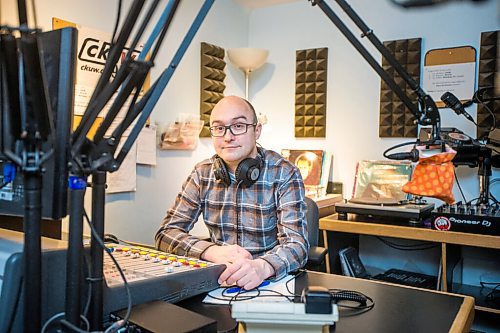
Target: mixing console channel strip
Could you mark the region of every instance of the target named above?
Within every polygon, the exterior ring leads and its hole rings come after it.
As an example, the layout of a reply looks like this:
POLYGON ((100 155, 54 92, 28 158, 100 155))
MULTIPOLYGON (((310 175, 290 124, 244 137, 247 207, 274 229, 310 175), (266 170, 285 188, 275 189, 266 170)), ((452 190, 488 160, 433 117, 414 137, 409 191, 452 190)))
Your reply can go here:
MULTIPOLYGON (((220 286, 217 282, 218 277, 225 267, 204 261, 182 256, 174 255, 148 248, 143 247, 116 245, 107 245, 122 269, 130 287, 134 305, 154 300, 162 300, 172 303, 212 290, 220 286)), ((107 288, 105 288, 105 314, 127 307, 126 293, 121 276, 109 256, 105 255, 104 264, 104 272, 107 288)))
POLYGON ((500 236, 500 207, 493 205, 468 205, 459 203, 452 205, 444 205, 439 207, 431 213, 430 221, 433 229, 444 231, 452 231, 500 236))

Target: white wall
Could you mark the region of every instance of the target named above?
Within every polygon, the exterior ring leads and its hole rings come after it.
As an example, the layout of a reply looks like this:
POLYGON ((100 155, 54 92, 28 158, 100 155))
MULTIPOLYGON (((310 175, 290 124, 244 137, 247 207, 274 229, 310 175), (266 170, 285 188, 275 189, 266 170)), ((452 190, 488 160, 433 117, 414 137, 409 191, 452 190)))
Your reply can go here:
MULTIPOLYGON (((333 180, 343 182, 345 198, 352 195, 355 167, 358 160, 367 159, 383 159, 382 154, 384 150, 398 143, 413 140, 398 138, 378 138, 380 78, 336 28, 319 7, 313 7, 306 1, 255 10, 250 14, 249 45, 270 49, 268 64, 253 74, 250 98, 257 110, 267 113, 272 131, 263 134, 260 141, 263 146, 279 150, 286 147, 329 150, 334 154, 333 180), (327 135, 325 139, 297 139, 293 137, 293 128, 295 69, 295 50, 328 47, 327 135)), ((479 50, 480 32, 496 30, 500 27, 496 1, 490 1, 479 6, 465 1, 422 9, 404 10, 385 0, 364 1, 360 0, 348 0, 351 6, 381 41, 422 37, 422 56, 430 49, 469 45, 479 50)), ((401 253, 385 246, 374 237, 361 237, 360 252, 365 264, 383 269, 394 267, 436 275, 439 249, 401 253)), ((497 257, 489 251, 482 251, 482 257, 472 250, 474 259, 465 261, 471 264, 473 269, 465 270, 464 281, 477 285, 480 276, 488 276, 487 280, 499 275, 497 257), (478 256, 482 258, 481 266, 476 263, 478 256)), ((458 167, 457 174, 468 201, 478 196, 477 168, 458 167)), ((442 125, 446 127, 456 127, 475 137, 475 126, 448 109, 441 109, 442 125)), ((338 6, 332 1, 327 1, 335 12, 350 26, 355 35, 359 36, 360 32, 338 6)), ((368 43, 363 42, 377 60, 382 59, 377 50, 368 43)), ((496 185, 490 189, 499 198, 500 187, 496 185)), ((456 187, 454 193, 458 201, 462 199, 456 187)), ((492 178, 500 177, 499 171, 495 169, 492 178)), ((475 116, 475 106, 468 111, 475 116)), ((465 249, 466 254, 472 251, 465 249)))
MULTIPOLYGON (((204 41, 226 48, 249 46, 270 49, 268 63, 251 74, 249 98, 258 111, 265 113, 269 120, 260 141, 264 147, 279 150, 283 148, 325 149, 334 153, 333 180, 343 182, 346 198, 351 195, 356 161, 363 159, 382 159, 382 153, 386 148, 407 140, 378 138, 378 126, 380 79, 320 10, 307 0, 248 11, 227 0, 217 0, 191 45, 152 115, 153 121, 166 122, 175 119, 178 113, 199 113, 199 94, 200 42, 204 41), (323 139, 294 139, 295 50, 319 47, 329 47, 327 137, 323 139)), ((423 54, 430 49, 467 45, 471 45, 478 49, 480 32, 500 29, 497 2, 492 0, 480 5, 474 5, 467 1, 423 9, 405 10, 395 7, 387 0, 349 0, 350 4, 381 40, 423 37, 423 54)), ((106 232, 113 233, 123 239, 152 244, 154 234, 168 208, 173 202, 184 180, 195 163, 213 153, 210 139, 202 139, 195 151, 157 151, 158 163, 156 167, 137 166, 137 192, 107 195, 106 212, 106 232)), ((89 27, 112 33, 117 1, 81 0, 38 1, 38 24, 45 30, 51 29, 51 17, 58 17, 89 27)), ((182 3, 152 73, 153 80, 168 64, 201 2, 189 0, 182 3)), ((457 172, 467 199, 475 198, 478 193, 477 170, 460 167, 457 172)), ((226 68, 226 94, 244 95, 244 75, 229 63, 226 68)), ((474 126, 445 108, 442 112, 442 125, 456 127, 471 135, 475 134, 474 126)), ((2 22, 15 22, 14 0, 2 0, 2 22)), ((367 253, 363 256, 369 264, 380 261, 381 255, 367 253)), ((376 240, 368 239, 362 241, 362 249, 377 248, 376 240)), ((418 259, 409 255, 401 265, 411 266, 418 259)), ((497 184, 492 190, 500 198, 500 192, 497 184)), ((374 47, 367 47, 380 59, 374 47)), ((89 213, 90 190, 86 200, 89 213)), ((420 269, 429 272, 425 264, 420 269)), ((492 178, 499 177, 496 169, 492 178)), ((475 116, 475 108, 470 111, 475 116)))
MULTIPOLYGON (((273 132, 262 136, 260 141, 266 147, 277 149, 291 147, 330 150, 334 156, 333 180, 344 182, 344 190, 347 197, 351 195, 356 161, 363 159, 382 159, 383 151, 394 144, 413 140, 397 138, 378 138, 380 78, 341 34, 317 6, 313 7, 304 1, 280 6, 276 6, 253 11, 250 18, 250 45, 270 49, 268 65, 253 73, 250 98, 257 109, 268 113, 273 132), (294 139, 293 132, 295 65, 295 50, 328 46, 329 57, 328 62, 327 139, 294 139)), ((350 0, 351 6, 382 41, 420 37, 423 39, 422 56, 430 49, 467 45, 479 48, 480 32, 498 29, 500 20, 496 15, 496 5, 494 1, 478 6, 463 2, 417 10, 403 10, 384 0, 368 1, 350 0)), ((442 126, 457 127, 474 137, 475 126, 464 118, 459 118, 450 109, 442 109, 442 126)), ((472 199, 478 194, 477 178, 474 171, 461 167, 458 171, 467 198, 472 199)), ((372 46, 364 43, 377 60, 381 58, 372 46)), ((344 18, 343 12, 332 5, 340 17, 344 18)), ((361 33, 355 26, 352 30, 357 37, 361 33)), ((475 116, 475 107, 470 109, 475 116)))

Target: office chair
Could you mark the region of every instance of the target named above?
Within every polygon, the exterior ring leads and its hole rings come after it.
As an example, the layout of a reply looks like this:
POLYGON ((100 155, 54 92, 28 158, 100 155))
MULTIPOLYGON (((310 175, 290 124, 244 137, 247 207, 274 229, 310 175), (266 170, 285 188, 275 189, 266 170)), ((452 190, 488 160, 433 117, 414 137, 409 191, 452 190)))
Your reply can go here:
POLYGON ((326 248, 318 246, 319 232, 319 209, 315 201, 310 198, 306 197, 305 202, 307 207, 306 218, 307 222, 308 240, 310 244, 310 248, 308 254, 308 260, 305 267, 306 269, 316 271, 326 271, 326 266, 325 261, 328 250, 326 248))

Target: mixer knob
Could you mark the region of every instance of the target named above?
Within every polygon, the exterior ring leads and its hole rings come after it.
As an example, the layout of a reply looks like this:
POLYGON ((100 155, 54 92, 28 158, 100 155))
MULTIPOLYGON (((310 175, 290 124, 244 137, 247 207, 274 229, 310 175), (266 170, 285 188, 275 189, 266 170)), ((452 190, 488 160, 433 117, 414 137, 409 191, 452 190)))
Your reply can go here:
POLYGON ((174 271, 173 267, 170 266, 165 268, 165 272, 170 273, 172 273, 174 271))

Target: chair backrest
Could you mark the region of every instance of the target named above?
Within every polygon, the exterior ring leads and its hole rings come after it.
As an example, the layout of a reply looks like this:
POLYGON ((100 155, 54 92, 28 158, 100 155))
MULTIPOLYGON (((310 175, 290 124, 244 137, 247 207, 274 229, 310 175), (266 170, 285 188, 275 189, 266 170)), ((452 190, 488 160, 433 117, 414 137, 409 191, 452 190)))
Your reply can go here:
POLYGON ((305 197, 305 202, 307 207, 306 218, 307 222, 308 240, 311 246, 318 246, 319 228, 319 209, 315 201, 308 197, 305 197))

